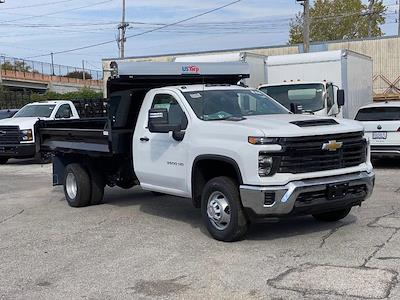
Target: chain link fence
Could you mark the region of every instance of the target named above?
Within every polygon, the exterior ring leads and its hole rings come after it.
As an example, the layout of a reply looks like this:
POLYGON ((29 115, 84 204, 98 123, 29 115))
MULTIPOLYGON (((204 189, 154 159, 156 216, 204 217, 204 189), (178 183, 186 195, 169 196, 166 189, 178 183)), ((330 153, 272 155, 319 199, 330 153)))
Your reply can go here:
POLYGON ((27 60, 4 56, 0 56, 0 62, 1 68, 3 73, 8 71, 11 72, 17 72, 37 74, 38 75, 55 76, 82 79, 103 80, 103 72, 99 70, 95 70, 55 64, 42 62, 38 61, 27 60))

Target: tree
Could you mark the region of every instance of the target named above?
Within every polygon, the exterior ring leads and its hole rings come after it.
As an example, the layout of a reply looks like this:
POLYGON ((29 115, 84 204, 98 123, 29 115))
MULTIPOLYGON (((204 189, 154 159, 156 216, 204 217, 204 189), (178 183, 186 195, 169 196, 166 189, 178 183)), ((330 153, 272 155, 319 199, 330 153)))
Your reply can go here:
POLYGON ((1 66, 3 70, 13 70, 21 72, 31 72, 31 67, 28 65, 23 61, 14 61, 14 63, 9 62, 11 61, 6 61, 1 66))
POLYGON ((36 101, 57 100, 91 100, 102 99, 103 97, 103 93, 101 92, 96 91, 89 88, 83 88, 76 92, 71 92, 65 93, 63 94, 50 91, 49 91, 44 94, 33 94, 31 95, 32 101, 36 101))
POLYGON ((89 73, 85 71, 84 73, 82 72, 84 71, 75 71, 67 73, 65 77, 81 79, 83 79, 83 74, 86 74, 85 75, 85 79, 92 79, 92 75, 89 73))
MULTIPOLYGON (((385 15, 386 9, 382 0, 374 1, 371 10, 368 4, 363 4, 361 0, 316 0, 310 8, 310 41, 323 41, 349 39, 364 38, 370 36, 375 37, 384 35, 380 27, 385 21, 385 15)), ((303 42, 303 13, 298 13, 290 23, 290 33, 289 44, 297 44, 303 42)))

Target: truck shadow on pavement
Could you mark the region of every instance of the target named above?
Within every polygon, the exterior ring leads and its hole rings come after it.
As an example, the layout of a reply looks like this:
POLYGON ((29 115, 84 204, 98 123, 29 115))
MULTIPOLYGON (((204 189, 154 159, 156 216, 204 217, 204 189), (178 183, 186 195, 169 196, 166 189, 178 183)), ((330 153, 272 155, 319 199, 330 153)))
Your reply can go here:
POLYGON ((374 168, 385 169, 400 169, 400 158, 381 158, 379 159, 373 159, 372 162, 374 168))
POLYGON ((23 166, 28 165, 44 165, 51 164, 51 161, 49 162, 44 163, 39 161, 40 160, 36 160, 32 158, 30 159, 10 159, 7 163, 6 165, 19 165, 23 166))
MULTIPOLYGON (((133 190, 126 190, 114 189, 117 191, 107 190, 105 197, 104 204, 113 205, 121 207, 139 206, 141 212, 154 216, 182 222, 188 224, 193 228, 197 228, 203 233, 209 236, 208 232, 203 223, 200 210, 193 207, 191 203, 190 199, 175 197, 167 195, 156 196, 149 192, 134 188, 133 190)), ((244 239, 247 240, 269 240, 314 234, 319 232, 323 232, 347 226, 356 222, 357 218, 352 213, 344 219, 340 221, 331 223, 318 222, 312 216, 302 216, 288 219, 284 219, 277 222, 271 223, 251 224, 248 233, 244 239)))

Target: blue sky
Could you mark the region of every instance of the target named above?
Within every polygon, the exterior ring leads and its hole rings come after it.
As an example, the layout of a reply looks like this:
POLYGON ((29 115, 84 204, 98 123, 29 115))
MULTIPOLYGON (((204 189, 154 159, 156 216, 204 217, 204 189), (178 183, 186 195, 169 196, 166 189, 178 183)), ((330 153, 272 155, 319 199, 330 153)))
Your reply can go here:
MULTIPOLYGON (((117 25, 120 19, 121 0, 7 0, 5 4, 0 4, 0 55, 4 55, 23 58, 45 54, 116 39, 117 25)), ((150 55, 180 52, 199 51, 286 44, 288 37, 288 22, 302 7, 293 0, 243 0, 243 1, 219 11, 164 30, 128 39, 126 46, 126 56, 150 55)), ((231 0, 127 0, 127 20, 130 24, 127 34, 132 35, 169 23, 189 17, 231 2, 231 0)), ((79 66, 84 59, 89 67, 99 68, 102 57, 118 57, 118 48, 116 42, 94 48, 82 50, 66 54, 55 55, 55 63, 79 66)), ((398 33, 395 21, 396 0, 383 0, 388 7, 388 23, 383 28, 386 34, 391 35, 398 33)), ((51 57, 47 55, 34 60, 49 61, 51 57)))

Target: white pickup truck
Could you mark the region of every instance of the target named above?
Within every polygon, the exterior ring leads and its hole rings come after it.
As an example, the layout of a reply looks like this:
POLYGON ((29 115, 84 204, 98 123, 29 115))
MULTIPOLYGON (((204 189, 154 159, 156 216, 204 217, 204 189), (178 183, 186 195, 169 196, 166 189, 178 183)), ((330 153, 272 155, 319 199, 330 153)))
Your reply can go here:
POLYGON ((38 155, 35 131, 35 124, 41 119, 45 120, 66 119, 75 119, 79 118, 78 112, 71 101, 47 101, 45 102, 37 102, 28 104, 22 108, 11 118, 0 120, 0 164, 5 164, 10 158, 30 158, 35 157, 42 161, 43 157, 38 155))
POLYGON ((219 241, 234 241, 240 239, 246 232, 249 223, 308 213, 323 221, 336 221, 345 217, 353 206, 358 206, 373 192, 374 174, 370 159, 369 145, 364 136, 362 125, 356 121, 304 115, 295 115, 262 92, 235 84, 248 75, 248 67, 242 63, 211 64, 153 63, 117 63, 113 62, 113 75, 108 81, 109 105, 109 118, 93 120, 43 121, 39 123, 42 151, 55 151, 53 162, 53 185, 64 185, 65 196, 70 206, 77 207, 98 204, 102 201, 105 185, 127 188, 140 185, 143 189, 192 199, 194 206, 201 209, 204 221, 210 234, 219 241))

